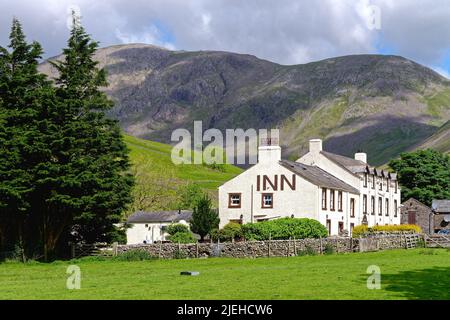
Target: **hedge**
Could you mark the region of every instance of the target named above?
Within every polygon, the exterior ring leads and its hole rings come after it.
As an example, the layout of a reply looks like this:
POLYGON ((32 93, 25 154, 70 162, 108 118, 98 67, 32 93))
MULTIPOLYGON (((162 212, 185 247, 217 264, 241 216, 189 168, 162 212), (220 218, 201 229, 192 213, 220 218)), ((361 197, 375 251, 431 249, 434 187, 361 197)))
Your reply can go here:
POLYGON ((219 240, 223 242, 227 241, 231 241, 234 239, 236 240, 242 238, 243 235, 242 226, 241 224, 234 222, 229 222, 229 223, 225 225, 222 229, 218 230, 218 229, 212 231, 211 234, 213 241, 215 241, 219 240))
POLYGON ((267 240, 270 238, 275 240, 282 239, 297 238, 295 239, 312 238, 327 237, 328 233, 326 228, 319 222, 317 220, 305 218, 281 218, 279 219, 266 221, 262 222, 246 224, 242 226, 242 231, 246 240, 267 240))
POLYGON ((363 236, 367 234, 372 234, 376 232, 384 232, 388 233, 393 232, 391 233, 400 232, 408 232, 423 233, 420 227, 416 225, 410 224, 403 224, 401 225, 378 225, 371 227, 366 226, 368 225, 359 225, 354 227, 352 233, 352 237, 356 238, 357 237, 363 236))

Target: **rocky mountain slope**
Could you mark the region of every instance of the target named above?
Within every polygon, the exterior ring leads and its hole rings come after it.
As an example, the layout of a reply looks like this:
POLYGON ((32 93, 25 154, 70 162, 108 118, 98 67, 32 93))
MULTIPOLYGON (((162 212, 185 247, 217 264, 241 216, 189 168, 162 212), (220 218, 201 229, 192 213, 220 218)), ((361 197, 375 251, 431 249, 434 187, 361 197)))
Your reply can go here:
MULTIPOLYGON (((333 58, 301 65, 284 66, 248 55, 213 51, 200 51, 196 52, 172 51, 150 45, 133 44, 108 47, 98 50, 95 58, 108 70, 110 84, 106 91, 117 103, 111 115, 120 120, 121 125, 127 133, 142 138, 169 143, 172 130, 179 128, 192 128, 193 120, 203 120, 203 128, 280 128, 284 156, 293 159, 306 152, 307 140, 317 136, 325 140, 324 147, 332 152, 350 155, 360 149, 366 151, 372 164, 377 165, 429 139, 450 119, 450 81, 433 71, 410 60, 397 56, 369 55, 357 55, 333 58)), ((40 67, 43 72, 55 76, 55 70, 45 61, 40 67)))

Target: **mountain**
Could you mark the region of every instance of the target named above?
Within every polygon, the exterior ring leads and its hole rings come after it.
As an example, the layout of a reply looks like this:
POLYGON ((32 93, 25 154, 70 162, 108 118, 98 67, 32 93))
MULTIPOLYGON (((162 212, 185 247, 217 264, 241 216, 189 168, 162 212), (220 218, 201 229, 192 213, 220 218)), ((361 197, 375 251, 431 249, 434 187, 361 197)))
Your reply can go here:
POLYGON ((447 121, 442 127, 438 129, 439 130, 414 149, 424 149, 429 148, 437 150, 446 153, 450 153, 450 121, 447 121))
MULTIPOLYGON (((137 137, 169 143, 172 130, 179 128, 192 128, 193 120, 203 120, 203 130, 214 127, 219 129, 234 128, 279 128, 281 132, 280 140, 285 158, 294 159, 306 152, 307 140, 318 137, 324 139, 324 148, 332 152, 350 156, 358 150, 367 151, 370 163, 376 165, 383 164, 400 153, 429 139, 450 119, 450 81, 430 69, 399 56, 371 55, 356 55, 333 58, 306 64, 286 66, 263 60, 251 55, 216 51, 172 51, 150 45, 130 44, 99 49, 95 58, 108 70, 110 84, 106 91, 117 103, 111 115, 119 119, 122 127, 127 133, 137 137)), ((40 66, 41 71, 54 78, 56 72, 47 61, 40 66)))

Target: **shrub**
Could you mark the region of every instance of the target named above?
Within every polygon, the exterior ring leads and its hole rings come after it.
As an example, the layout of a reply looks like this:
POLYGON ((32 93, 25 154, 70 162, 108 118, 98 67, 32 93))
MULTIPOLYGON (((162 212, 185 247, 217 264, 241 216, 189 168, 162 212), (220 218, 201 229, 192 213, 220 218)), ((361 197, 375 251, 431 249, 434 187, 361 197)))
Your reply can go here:
POLYGON ((139 261, 156 259, 150 253, 144 250, 134 249, 133 250, 129 250, 114 257, 113 258, 114 260, 121 261, 139 261))
POLYGON ((366 225, 358 225, 353 228, 352 237, 356 238, 362 236, 369 234, 372 234, 376 232, 385 232, 389 233, 402 232, 410 232, 421 233, 422 231, 420 227, 416 225, 410 224, 403 224, 401 225, 381 225, 370 227, 366 225))
POLYGON ((213 240, 214 241, 215 241, 219 240, 223 242, 228 241, 232 241, 233 239, 237 239, 242 238, 243 235, 242 226, 241 224, 234 222, 229 222, 229 223, 225 225, 222 229, 218 230, 216 229, 211 232, 211 236, 213 240))
POLYGON ((166 228, 166 232, 170 234, 171 235, 175 235, 175 234, 180 232, 183 233, 189 233, 190 231, 188 226, 183 224, 177 223, 175 224, 171 224, 166 228))
POLYGON ((333 245, 331 243, 327 243, 324 248, 323 253, 326 255, 333 254, 335 253, 335 249, 333 245))
POLYGON ((282 218, 278 219, 256 223, 250 223, 242 226, 242 231, 245 238, 249 240, 268 240, 269 238, 274 239, 284 239, 295 238, 297 239, 327 237, 328 233, 325 227, 319 222, 317 220, 305 218, 282 218))
POLYGON ((317 255, 317 253, 315 249, 313 247, 309 246, 305 246, 305 249, 298 252, 297 255, 300 256, 304 256, 308 255, 313 256, 317 255))
POLYGON ((369 229, 367 225, 359 225, 354 227, 352 233, 352 237, 355 238, 361 237, 368 233, 369 231, 369 229))
POLYGON ((177 249, 176 249, 173 254, 173 258, 176 259, 185 259, 187 258, 187 254, 181 250, 177 249))
POLYGON ((174 243, 194 243, 197 241, 191 232, 178 232, 174 234, 169 236, 168 235, 168 240, 169 240, 174 243))

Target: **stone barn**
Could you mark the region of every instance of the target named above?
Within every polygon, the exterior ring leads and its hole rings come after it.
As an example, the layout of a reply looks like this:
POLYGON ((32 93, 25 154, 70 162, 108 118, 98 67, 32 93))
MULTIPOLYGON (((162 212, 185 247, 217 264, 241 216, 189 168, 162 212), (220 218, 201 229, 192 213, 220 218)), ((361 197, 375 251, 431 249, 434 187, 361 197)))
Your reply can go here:
POLYGON ((433 218, 434 214, 432 209, 421 202, 413 198, 411 198, 402 203, 401 212, 401 224, 414 224, 420 226, 423 232, 427 234, 434 234, 434 222, 433 218))
POLYGON ((450 200, 433 200, 432 203, 432 210, 434 213, 434 231, 437 232, 443 229, 450 229, 450 200))

